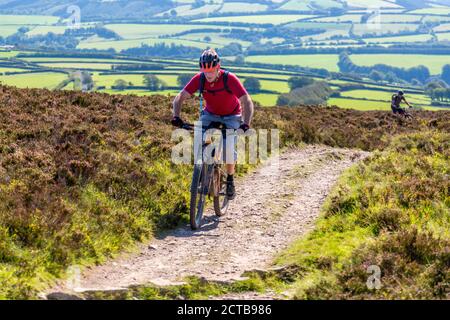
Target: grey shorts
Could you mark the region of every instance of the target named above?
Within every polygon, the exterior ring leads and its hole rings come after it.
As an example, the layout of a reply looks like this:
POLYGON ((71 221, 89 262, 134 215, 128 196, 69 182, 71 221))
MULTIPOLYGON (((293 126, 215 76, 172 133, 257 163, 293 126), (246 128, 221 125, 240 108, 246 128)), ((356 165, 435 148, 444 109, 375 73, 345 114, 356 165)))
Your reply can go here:
MULTIPOLYGON (((210 113, 205 110, 203 110, 200 117, 200 121, 202 122, 203 131, 213 122, 219 122, 225 124, 227 128, 232 129, 239 129, 241 123, 241 119, 242 119, 241 115, 235 115, 221 116, 210 113)), ((233 136, 232 139, 226 139, 224 136, 224 147, 223 158, 226 163, 230 163, 230 161, 226 161, 226 157, 227 153, 234 153, 234 162, 236 162, 238 157, 237 150, 237 136, 233 136), (228 142, 227 140, 232 140, 228 142)))

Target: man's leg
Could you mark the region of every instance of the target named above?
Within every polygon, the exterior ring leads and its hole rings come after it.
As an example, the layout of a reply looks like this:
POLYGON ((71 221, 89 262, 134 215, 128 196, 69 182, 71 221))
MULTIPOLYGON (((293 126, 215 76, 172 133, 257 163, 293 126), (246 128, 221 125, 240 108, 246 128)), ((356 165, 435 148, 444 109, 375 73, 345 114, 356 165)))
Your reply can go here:
POLYGON ((226 170, 228 175, 234 175, 235 171, 235 164, 227 164, 226 166, 226 170))

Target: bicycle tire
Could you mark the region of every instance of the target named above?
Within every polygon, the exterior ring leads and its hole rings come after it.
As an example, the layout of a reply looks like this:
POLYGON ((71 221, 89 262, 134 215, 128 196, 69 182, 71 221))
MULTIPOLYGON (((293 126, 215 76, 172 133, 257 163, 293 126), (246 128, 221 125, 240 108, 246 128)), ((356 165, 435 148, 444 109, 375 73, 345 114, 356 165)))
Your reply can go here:
POLYGON ((213 199, 215 215, 220 217, 225 215, 227 212, 229 201, 228 197, 226 196, 226 192, 224 188, 226 187, 226 182, 224 178, 223 169, 223 165, 221 166, 215 166, 213 176, 213 187, 214 195, 213 199))
POLYGON ((209 184, 210 180, 209 177, 212 165, 202 164, 199 165, 194 165, 191 187, 190 191, 191 195, 190 204, 190 221, 191 229, 195 230, 200 228, 202 220, 204 207, 206 199, 206 196, 209 191, 209 184))

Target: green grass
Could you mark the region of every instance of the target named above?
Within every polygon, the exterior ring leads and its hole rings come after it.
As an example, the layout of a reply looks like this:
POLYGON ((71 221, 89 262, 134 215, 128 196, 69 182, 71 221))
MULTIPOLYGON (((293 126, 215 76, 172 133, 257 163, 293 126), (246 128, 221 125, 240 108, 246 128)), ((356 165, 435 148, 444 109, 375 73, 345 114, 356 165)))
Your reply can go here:
POLYGON ((309 8, 307 1, 292 0, 285 3, 280 7, 276 10, 291 10, 308 11, 310 10, 310 6, 309 8))
POLYGON ((54 16, 32 15, 0 15, 0 25, 14 25, 12 24, 21 25, 48 25, 56 23, 59 19, 58 17, 54 16))
POLYGON ((296 20, 311 18, 315 16, 309 15, 251 15, 249 16, 238 16, 222 17, 206 18, 193 21, 196 22, 238 22, 247 23, 266 24, 270 23, 275 25, 293 21, 298 21, 296 20))
POLYGON ((261 4, 257 3, 239 2, 233 2, 231 3, 224 3, 223 6, 218 12, 223 13, 235 13, 250 12, 254 12, 263 11, 267 10, 268 6, 266 5, 261 4))
POLYGON ((218 4, 207 4, 198 8, 188 10, 184 10, 180 12, 178 10, 178 15, 181 16, 194 16, 198 15, 205 14, 205 15, 209 13, 215 12, 222 6, 218 4))
MULTIPOLYGON (((422 18, 422 16, 414 15, 400 14, 394 14, 382 13, 382 21, 381 19, 382 24, 397 23, 418 23, 422 18)), ((323 22, 341 22, 339 23, 352 22, 358 24, 361 22, 362 14, 344 14, 346 15, 313 19, 312 21, 323 22)))
POLYGON ((124 74, 118 75, 99 75, 98 73, 94 73, 93 78, 97 86, 104 86, 108 88, 109 88, 113 85, 116 80, 122 79, 128 82, 132 82, 135 86, 145 85, 143 83, 143 79, 144 79, 143 75, 124 74))
POLYGON ((444 15, 449 15, 450 13, 450 8, 446 7, 438 7, 436 8, 431 8, 419 9, 412 11, 408 12, 410 13, 417 14, 425 14, 444 15))
POLYGON ((384 37, 372 38, 368 38, 362 39, 367 43, 391 43, 395 44, 396 43, 417 42, 426 42, 432 39, 432 36, 428 34, 422 34, 418 35, 399 36, 391 37, 384 37))
MULTIPOLYGON (((143 86, 144 75, 134 74, 129 74, 107 75, 99 75, 98 73, 94 73, 93 78, 97 86, 106 86, 109 90, 114 83, 117 79, 122 79, 128 82, 132 82, 134 86, 143 86)), ((178 75, 162 75, 158 74, 157 77, 164 82, 167 86, 174 87, 178 86, 177 79, 178 75)), ((136 90, 126 90, 128 91, 134 91, 136 90)), ((164 90, 163 93, 167 93, 164 90)))
MULTIPOLYGON (((432 29, 436 32, 439 32, 450 31, 450 23, 444 23, 439 25, 432 29)), ((449 19, 450 21, 450 16, 449 19)))
POLYGON ((262 292, 266 289, 267 285, 271 285, 273 289, 280 291, 287 286, 277 279, 276 275, 269 275, 263 279, 257 275, 249 275, 250 277, 245 280, 240 280, 229 284, 225 284, 206 280, 200 278, 192 277, 185 278, 182 285, 176 285, 161 287, 146 285, 133 287, 127 290, 112 292, 91 292, 80 295, 87 299, 122 300, 175 300, 179 299, 198 300, 207 300, 211 297, 221 296, 227 294, 249 292, 262 292))
MULTIPOLYGON (((349 31, 350 27, 340 30, 327 30, 326 32, 315 35, 309 35, 301 37, 301 38, 303 42, 316 41, 324 42, 324 40, 326 40, 330 39, 335 36, 341 36, 347 38, 342 40, 342 41, 351 42, 354 40, 349 39, 349 31)), ((338 40, 332 40, 331 41, 335 42, 338 40)))
MULTIPOLYGON (((332 106, 337 106, 341 108, 347 109, 351 109, 363 111, 379 110, 391 111, 390 103, 390 99, 385 101, 365 100, 359 100, 353 99, 349 97, 345 98, 331 98, 327 100, 327 105, 332 106)), ((419 95, 415 98, 411 98, 409 102, 414 106, 419 107, 425 110, 435 111, 442 110, 448 110, 448 108, 440 107, 432 107, 426 97, 419 95)), ((402 106, 407 108, 407 105, 402 106)))
POLYGON ((335 22, 344 23, 349 22, 358 23, 361 21, 362 15, 360 14, 345 14, 345 15, 329 17, 325 17, 313 19, 311 19, 311 21, 318 22, 335 22))
MULTIPOLYGON (((365 98, 371 100, 380 100, 385 102, 390 103, 393 92, 380 91, 368 90, 353 90, 349 91, 340 92, 342 97, 359 98, 365 98)), ((423 105, 431 105, 431 100, 428 96, 417 94, 407 94, 406 97, 408 102, 415 104, 415 103, 423 105)))
POLYGON ((178 90, 167 90, 157 91, 137 90, 126 90, 122 91, 109 89, 108 89, 97 91, 100 92, 111 94, 129 95, 144 96, 159 95, 175 97, 179 92, 178 90))
POLYGON ((252 42, 240 40, 235 38, 229 38, 225 37, 220 33, 208 33, 208 35, 207 36, 211 38, 211 41, 206 41, 204 40, 205 36, 205 34, 190 34, 181 36, 173 39, 186 40, 190 41, 194 41, 207 44, 208 43, 212 44, 219 45, 222 47, 232 42, 239 43, 245 48, 252 44, 250 43, 252 42))
MULTIPOLYGON (((400 5, 396 4, 389 1, 379 0, 371 0, 370 3, 372 6, 386 9, 399 8, 404 8, 400 5)), ((347 3, 350 6, 354 7, 358 7, 365 10, 366 9, 369 1, 365 0, 348 0, 347 3)))
MULTIPOLYGON (((155 38, 159 36, 165 36, 174 34, 190 30, 201 30, 205 28, 205 26, 201 25, 168 24, 106 24, 105 27, 110 30, 114 31, 126 40, 148 38, 155 38)), ((216 27, 220 30, 226 28, 225 26, 207 26, 212 28, 216 27)))
POLYGON ((265 90, 269 90, 276 91, 280 93, 286 93, 290 91, 287 81, 286 82, 276 81, 260 80, 261 85, 261 89, 265 90))
POLYGON ((89 69, 110 70, 112 65, 113 64, 103 63, 82 63, 84 62, 78 63, 74 62, 70 63, 62 62, 64 63, 39 63, 40 66, 53 68, 64 69, 74 69, 78 70, 89 69))
POLYGON ((396 137, 388 148, 382 152, 377 152, 369 159, 347 171, 340 179, 338 184, 328 198, 316 227, 308 236, 295 242, 276 259, 276 265, 296 265, 302 268, 296 283, 291 286, 295 293, 294 299, 443 299, 448 298, 449 281, 448 248, 450 241, 450 217, 448 213, 450 202, 448 191, 448 177, 450 165, 448 154, 450 137, 448 133, 425 132, 396 137), (378 291, 369 289, 366 284, 370 273, 366 271, 371 264, 381 268, 381 287, 378 291))
POLYGON ((391 110, 389 102, 382 103, 384 102, 366 100, 368 101, 357 100, 346 98, 330 98, 327 102, 328 105, 331 106, 335 105, 341 108, 350 109, 360 110, 364 111, 373 110, 391 110))
POLYGON ((372 66, 376 64, 385 64, 403 68, 409 68, 417 66, 422 64, 429 68, 432 74, 440 74, 442 71, 442 67, 447 64, 450 64, 450 56, 446 55, 431 55, 397 54, 354 54, 350 56, 354 64, 365 66, 372 66))
POLYGON ((10 68, 0 67, 0 73, 9 72, 18 72, 27 71, 27 69, 15 68, 10 68))
POLYGON ((91 42, 89 41, 81 41, 77 47, 79 49, 87 49, 91 48, 98 49, 104 49, 106 50, 112 48, 118 51, 124 50, 130 48, 136 47, 140 47, 141 44, 152 45, 164 43, 167 45, 171 45, 173 43, 177 45, 192 46, 200 49, 204 49, 210 45, 216 45, 213 43, 201 42, 185 40, 173 39, 149 38, 144 38, 140 39, 102 41, 91 42))
POLYGON ((278 100, 278 95, 276 94, 251 94, 251 98, 255 101, 259 102, 262 106, 267 107, 269 107, 276 106, 277 98, 278 100))
POLYGON ((423 22, 449 22, 450 20, 450 16, 425 16, 423 22))
POLYGON ((33 28, 28 32, 27 33, 28 36, 45 35, 50 32, 52 33, 59 34, 63 34, 68 27, 69 26, 37 26, 33 28))
POLYGON ((45 88, 52 89, 56 87, 59 83, 66 79, 67 79, 67 75, 60 73, 43 72, 45 73, 36 73, 22 74, 14 75, 0 76, 0 82, 7 85, 15 86, 19 88, 45 88))
POLYGON ((350 23, 341 23, 313 22, 304 21, 300 22, 293 22, 286 25, 286 27, 288 27, 294 29, 323 29, 327 31, 347 31, 350 29, 351 25, 350 23))
POLYGON ((18 30, 21 26, 19 25, 1 25, 0 23, 0 36, 5 38, 17 32, 18 30))
POLYGON ((446 32, 448 33, 441 33, 437 34, 438 40, 441 41, 450 41, 450 32, 446 32))
POLYGON ((134 60, 130 59, 131 60, 112 59, 90 58, 83 58, 75 57, 71 58, 57 57, 33 57, 27 58, 21 57, 20 60, 22 60, 37 63, 56 63, 54 64, 61 63, 87 63, 98 62, 110 64, 114 63, 121 64, 139 64, 150 63, 145 61, 134 60))
POLYGON ((13 57, 16 57, 20 52, 21 51, 17 51, 11 50, 13 51, 0 51, 0 59, 5 59, 13 57))
POLYGON ((290 77, 289 75, 270 74, 261 73, 257 72, 253 73, 241 72, 236 72, 235 74, 239 77, 248 77, 265 78, 278 79, 287 81, 290 77))
POLYGON ((337 64, 338 62, 338 56, 334 54, 319 54, 315 55, 275 55, 253 56, 246 57, 246 61, 249 62, 268 63, 275 64, 296 65, 304 67, 317 68, 324 68, 330 71, 339 71, 337 64))
POLYGON ((379 29, 372 29, 366 24, 356 24, 354 29, 354 33, 357 35, 362 36, 365 34, 374 34, 378 35, 389 34, 393 33, 394 34, 399 33, 405 31, 413 31, 417 30, 418 26, 417 24, 408 24, 382 23, 379 29))

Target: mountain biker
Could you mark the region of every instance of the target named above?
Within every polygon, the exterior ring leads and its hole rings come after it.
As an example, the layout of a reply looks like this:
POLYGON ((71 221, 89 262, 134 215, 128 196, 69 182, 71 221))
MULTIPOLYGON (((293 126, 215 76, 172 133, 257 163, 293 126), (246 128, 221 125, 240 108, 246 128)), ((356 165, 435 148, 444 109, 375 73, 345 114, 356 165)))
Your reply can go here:
POLYGON ((403 115, 407 112, 406 111, 405 109, 400 107, 400 105, 402 101, 406 103, 409 107, 410 108, 412 108, 412 106, 407 102, 403 91, 399 89, 398 93, 393 95, 392 97, 391 104, 391 108, 394 114, 398 113, 403 115))
MULTIPOLYGON (((173 104, 173 117, 171 123, 175 126, 181 127, 184 123, 180 117, 181 107, 184 101, 189 98, 196 92, 203 88, 201 94, 204 98, 207 106, 202 109, 200 120, 204 129, 213 122, 219 122, 224 124, 231 129, 241 129, 245 132, 250 128, 251 120, 253 116, 254 108, 253 102, 248 93, 236 75, 220 68, 220 58, 214 49, 207 49, 201 55, 199 61, 200 73, 196 74, 174 99, 173 104)), ((234 175, 237 156, 235 151, 234 162, 226 164, 227 176, 227 183, 226 194, 229 200, 233 200, 235 196, 234 175)), ((232 139, 232 146, 226 147, 235 150, 236 139, 232 139)))

